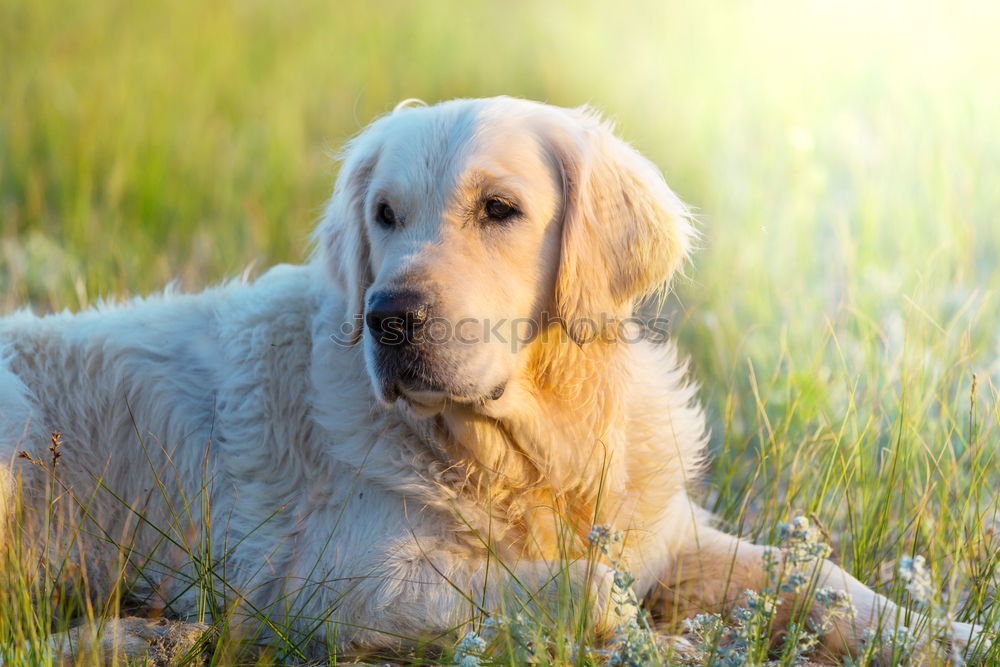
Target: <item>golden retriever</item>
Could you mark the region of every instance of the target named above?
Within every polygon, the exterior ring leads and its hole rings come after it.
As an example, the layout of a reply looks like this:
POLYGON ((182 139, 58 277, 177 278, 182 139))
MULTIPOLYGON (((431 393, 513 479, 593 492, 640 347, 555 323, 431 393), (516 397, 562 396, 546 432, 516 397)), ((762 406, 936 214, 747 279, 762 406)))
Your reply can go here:
MULTIPOLYGON (((66 526, 81 527, 61 555, 84 561, 93 591, 111 584, 123 567, 133 594, 186 616, 195 613, 206 587, 239 609, 245 625, 309 636, 319 651, 333 631, 342 652, 398 646, 402 637, 423 637, 456 629, 484 614, 522 604, 538 609, 559 603, 556 581, 568 581, 573 597, 592 596, 591 622, 604 633, 619 620, 608 609, 613 572, 606 562, 588 564, 590 530, 596 523, 624 531, 620 562, 633 574, 635 594, 665 621, 704 611, 727 612, 747 590, 765 586, 764 549, 719 531, 687 495, 705 460, 706 423, 675 347, 632 318, 640 300, 665 287, 687 257, 694 233, 687 210, 654 167, 591 112, 502 97, 398 108, 373 122, 347 145, 331 201, 315 233, 316 251, 304 266, 277 266, 252 283, 233 282, 196 294, 169 293, 74 314, 13 314, 0 323, 0 502, 9 518, 20 487, 27 516, 45 516, 51 502, 66 526), (59 433, 58 460, 48 450, 59 433)), ((826 648, 838 654, 857 650, 863 632, 897 609, 831 562, 820 563, 817 584, 850 592, 856 611, 822 637, 826 648)), ((969 641, 978 628, 955 623, 954 639, 969 641)))

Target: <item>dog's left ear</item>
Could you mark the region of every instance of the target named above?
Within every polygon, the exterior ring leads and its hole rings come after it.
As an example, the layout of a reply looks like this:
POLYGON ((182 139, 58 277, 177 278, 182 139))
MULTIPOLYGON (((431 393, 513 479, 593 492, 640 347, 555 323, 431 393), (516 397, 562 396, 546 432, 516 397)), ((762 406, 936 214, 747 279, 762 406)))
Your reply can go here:
POLYGON ((556 307, 569 335, 578 343, 611 320, 630 316, 638 300, 667 285, 688 254, 695 232, 686 207, 667 185, 659 169, 614 134, 610 126, 588 109, 565 111, 570 118, 569 126, 558 132, 554 148, 563 175, 564 197, 562 220, 561 255, 555 294, 556 307))
POLYGON ((369 183, 379 154, 378 143, 370 127, 348 143, 341 157, 341 166, 332 196, 313 235, 316 259, 324 264, 327 271, 341 291, 345 300, 344 320, 340 328, 345 341, 352 345, 358 342, 363 331, 364 293, 373 280, 370 261, 369 243, 365 227, 364 208, 369 183))

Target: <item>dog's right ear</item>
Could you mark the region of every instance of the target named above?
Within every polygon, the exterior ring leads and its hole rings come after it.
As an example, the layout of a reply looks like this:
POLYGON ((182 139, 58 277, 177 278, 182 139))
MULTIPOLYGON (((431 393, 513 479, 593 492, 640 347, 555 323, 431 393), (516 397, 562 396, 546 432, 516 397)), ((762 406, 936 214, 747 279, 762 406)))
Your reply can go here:
POLYGON ((590 338, 609 317, 613 321, 632 316, 636 302, 666 287, 674 273, 683 263, 696 233, 686 207, 667 185, 659 169, 616 135, 609 124, 588 108, 560 110, 560 126, 551 132, 549 139, 560 168, 564 190, 561 255, 555 293, 557 311, 569 336, 580 345, 590 338))
POLYGON ((365 201, 372 174, 378 159, 380 143, 370 127, 348 143, 340 155, 341 166, 332 196, 326 207, 323 217, 313 234, 314 248, 314 259, 323 263, 327 271, 344 295, 346 308, 341 328, 345 341, 352 345, 358 342, 363 332, 364 293, 373 280, 370 262, 369 244, 365 226, 365 201))

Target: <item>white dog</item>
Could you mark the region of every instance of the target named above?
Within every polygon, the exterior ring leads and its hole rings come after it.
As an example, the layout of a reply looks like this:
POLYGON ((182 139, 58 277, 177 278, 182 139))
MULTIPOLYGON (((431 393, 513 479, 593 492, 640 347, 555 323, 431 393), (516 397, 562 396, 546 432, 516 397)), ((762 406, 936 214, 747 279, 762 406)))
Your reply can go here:
MULTIPOLYGON (((608 605, 611 571, 606 564, 587 565, 588 534, 595 523, 623 530, 622 560, 635 578, 634 590, 663 619, 727 609, 766 581, 760 548, 718 531, 686 495, 704 457, 705 421, 672 343, 652 340, 630 318, 640 299, 665 287, 689 251, 693 230, 685 209, 656 169, 588 110, 569 110, 506 97, 402 108, 375 121, 348 145, 331 202, 315 235, 317 250, 305 266, 277 266, 251 284, 231 283, 193 295, 170 293, 74 314, 37 317, 23 311, 0 321, 0 502, 9 520, 20 492, 27 522, 55 507, 63 528, 80 527, 56 558, 80 560, 97 595, 124 570, 134 593, 184 615, 194 612, 206 589, 268 633, 312 638, 320 647, 333 632, 341 652, 390 646, 458 628, 476 617, 522 604, 542 613, 558 603, 557 582, 593 599, 591 619, 600 632, 615 626, 608 605), (49 451, 54 433, 62 434, 58 462, 49 451)), ((862 632, 898 610, 829 561, 821 563, 817 584, 849 591, 857 611, 824 637, 826 648, 839 654, 857 649, 862 632)), ((978 629, 956 623, 954 635, 967 641, 978 629)))

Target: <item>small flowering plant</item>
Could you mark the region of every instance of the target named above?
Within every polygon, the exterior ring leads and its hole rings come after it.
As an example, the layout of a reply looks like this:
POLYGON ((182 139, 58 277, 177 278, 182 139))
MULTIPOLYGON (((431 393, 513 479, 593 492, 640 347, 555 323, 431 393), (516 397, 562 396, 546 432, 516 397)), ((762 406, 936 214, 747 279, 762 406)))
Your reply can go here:
POLYGON ((918 555, 913 557, 905 557, 900 560, 897 572, 900 579, 904 582, 906 589, 916 606, 922 609, 926 609, 931 605, 933 590, 930 573, 923 556, 918 555))
POLYGON ((474 631, 469 631, 456 645, 453 658, 454 664, 460 667, 479 667, 487 648, 487 644, 486 640, 474 631))
MULTIPOLYGON (((823 541, 821 533, 803 516, 778 526, 779 546, 764 551, 763 562, 768 581, 760 591, 744 591, 745 605, 733 611, 731 619, 726 619, 716 614, 702 614, 685 622, 685 632, 692 640, 694 646, 687 663, 729 667, 765 664, 771 649, 769 638, 777 609, 792 595, 804 597, 821 606, 823 613, 806 621, 792 618, 780 649, 781 664, 801 664, 818 644, 821 636, 833 629, 838 618, 854 616, 855 611, 848 594, 840 590, 815 587, 819 564, 830 554, 830 547, 823 541)), ((807 612, 811 603, 800 607, 807 612)))
POLYGON ((614 612, 618 618, 615 634, 608 649, 603 652, 606 658, 606 664, 612 667, 636 667, 661 663, 660 650, 657 644, 655 635, 641 606, 633 588, 634 580, 620 557, 620 548, 613 554, 612 549, 623 542, 623 533, 602 525, 595 525, 587 536, 591 545, 599 549, 610 561, 613 572, 613 583, 611 593, 611 601, 614 612))

